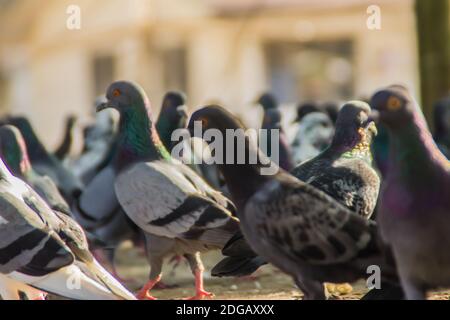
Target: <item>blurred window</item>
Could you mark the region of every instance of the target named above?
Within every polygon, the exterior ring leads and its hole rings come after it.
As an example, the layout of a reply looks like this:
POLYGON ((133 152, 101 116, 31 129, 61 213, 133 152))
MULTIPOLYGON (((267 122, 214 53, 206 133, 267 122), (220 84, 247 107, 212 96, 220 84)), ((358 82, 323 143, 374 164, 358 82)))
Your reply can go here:
POLYGON ((95 96, 96 97, 100 95, 104 95, 105 91, 109 84, 114 81, 115 67, 115 58, 112 56, 98 56, 94 58, 93 63, 94 80, 95 96))
POLYGON ((337 100, 349 98, 353 95, 353 46, 351 41, 345 40, 340 41, 324 42, 308 42, 304 43, 288 42, 273 42, 266 45, 265 49, 269 75, 268 76, 272 90, 279 99, 281 103, 287 103, 308 100, 337 100))
POLYGON ((187 85, 187 67, 186 60, 187 54, 185 48, 172 48, 170 49, 164 50, 163 54, 164 74, 164 86, 166 90, 178 90, 186 93, 187 85))

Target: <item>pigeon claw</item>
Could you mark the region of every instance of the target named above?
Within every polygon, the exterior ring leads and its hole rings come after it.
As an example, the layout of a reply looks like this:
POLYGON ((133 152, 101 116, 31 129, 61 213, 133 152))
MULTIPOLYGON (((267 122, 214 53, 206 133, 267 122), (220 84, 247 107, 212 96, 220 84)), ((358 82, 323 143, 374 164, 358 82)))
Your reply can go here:
POLYGON ((157 298, 151 295, 150 292, 151 291, 147 291, 143 293, 139 292, 136 297, 137 297, 138 300, 157 300, 157 298))
POLYGON ((214 297, 214 294, 206 291, 204 290, 201 290, 197 291, 195 296, 183 299, 186 300, 199 300, 210 299, 214 297))

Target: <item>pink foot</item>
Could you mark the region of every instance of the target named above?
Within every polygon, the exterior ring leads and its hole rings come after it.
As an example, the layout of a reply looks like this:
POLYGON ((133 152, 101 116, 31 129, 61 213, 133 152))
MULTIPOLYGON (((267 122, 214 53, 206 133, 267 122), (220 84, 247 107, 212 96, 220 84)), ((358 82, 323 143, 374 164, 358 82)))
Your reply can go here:
POLYGON ((210 299, 214 297, 214 294, 203 290, 201 290, 197 292, 195 296, 183 299, 186 300, 202 300, 208 298, 210 299))

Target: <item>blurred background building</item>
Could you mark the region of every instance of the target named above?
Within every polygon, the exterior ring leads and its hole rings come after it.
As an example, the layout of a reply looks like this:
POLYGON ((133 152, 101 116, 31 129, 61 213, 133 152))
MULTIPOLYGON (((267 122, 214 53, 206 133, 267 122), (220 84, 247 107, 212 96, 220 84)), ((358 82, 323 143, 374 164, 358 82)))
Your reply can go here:
POLYGON ((146 90, 157 114, 164 92, 174 89, 186 92, 192 109, 212 101, 219 102, 236 112, 253 125, 260 123, 258 109, 253 107, 256 98, 263 90, 271 90, 281 102, 289 106, 303 100, 318 99, 322 101, 351 99, 369 96, 378 87, 397 82, 405 84, 419 94, 419 69, 414 0, 329 0, 323 1, 305 0, 32 0, 0 0, 0 113, 28 114, 44 140, 52 146, 58 141, 63 125, 62 119, 71 112, 85 118, 92 114, 94 98, 103 93, 112 80, 125 79, 138 81, 146 90), (381 10, 381 30, 370 30, 366 24, 368 17, 367 8, 375 3, 381 10), (67 29, 67 8, 71 5, 79 6, 81 15, 81 29, 67 29))

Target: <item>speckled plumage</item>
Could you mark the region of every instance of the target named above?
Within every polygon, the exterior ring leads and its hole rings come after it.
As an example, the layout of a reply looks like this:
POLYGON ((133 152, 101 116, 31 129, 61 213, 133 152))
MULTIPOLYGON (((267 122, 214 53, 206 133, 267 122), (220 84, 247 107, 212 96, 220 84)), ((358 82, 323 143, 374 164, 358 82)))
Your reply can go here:
POLYGON ((356 101, 345 104, 340 110, 336 124, 336 133, 330 147, 314 158, 296 167, 291 173, 297 178, 323 191, 353 211, 368 219, 372 214, 376 204, 380 185, 380 180, 372 165, 372 158, 370 147, 373 137, 376 133, 375 125, 368 120, 370 111, 370 107, 365 102, 356 101))
MULTIPOLYGON (((322 283, 326 281, 335 282, 352 281, 365 276, 367 266, 373 264, 383 265, 385 277, 392 271, 383 261, 380 248, 377 243, 377 231, 375 223, 360 216, 321 191, 301 181, 282 170, 273 175, 262 175, 259 170, 264 166, 259 164, 225 164, 220 167, 237 207, 237 213, 241 223, 241 228, 252 249, 259 255, 293 277, 295 282, 303 291, 306 299, 322 299, 326 297, 322 283)), ((242 127, 231 114, 219 107, 211 106, 195 112, 192 116, 190 122, 200 119, 205 119, 208 128, 216 128, 222 131, 242 127)), ((247 155, 258 151, 247 138, 247 155)))
MULTIPOLYGON (((376 205, 380 183, 379 177, 371 166, 372 158, 370 152, 370 143, 375 132, 374 125, 368 119, 371 107, 362 102, 356 101, 347 103, 341 110, 337 121, 336 134, 330 147, 314 158, 296 167, 292 172, 294 176, 326 193, 351 210, 366 218, 370 217, 376 205)), ((266 262, 249 249, 245 255, 242 250, 246 246, 245 239, 239 232, 224 248, 223 253, 227 257, 213 268, 213 275, 220 276, 242 276, 243 272, 252 273, 266 262), (238 246, 240 250, 232 249, 238 246)))

